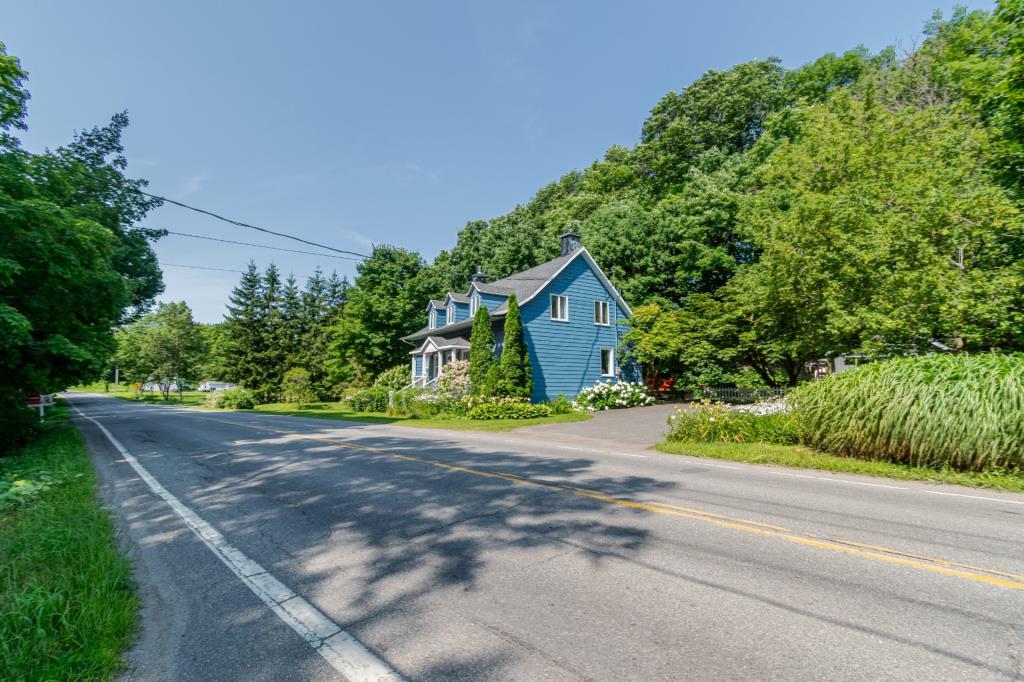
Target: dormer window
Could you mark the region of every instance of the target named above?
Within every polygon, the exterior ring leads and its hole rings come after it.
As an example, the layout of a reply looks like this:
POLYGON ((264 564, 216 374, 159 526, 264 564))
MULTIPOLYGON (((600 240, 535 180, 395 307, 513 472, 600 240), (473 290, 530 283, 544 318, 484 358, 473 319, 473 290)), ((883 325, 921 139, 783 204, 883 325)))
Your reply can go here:
POLYGON ((480 303, 480 299, 478 295, 473 295, 470 300, 470 318, 475 317, 480 303))
POLYGON ((435 308, 431 308, 429 312, 429 321, 428 325, 431 330, 437 328, 437 312, 435 308))
POLYGON ((450 302, 447 307, 446 324, 450 325, 455 323, 456 311, 456 307, 454 302, 450 302))

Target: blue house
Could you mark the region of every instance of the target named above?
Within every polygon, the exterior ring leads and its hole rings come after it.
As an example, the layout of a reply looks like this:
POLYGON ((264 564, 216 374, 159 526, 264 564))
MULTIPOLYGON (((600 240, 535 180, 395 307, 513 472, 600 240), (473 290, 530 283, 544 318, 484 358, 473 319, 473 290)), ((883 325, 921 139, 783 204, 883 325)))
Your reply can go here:
POLYGON ((560 394, 573 398, 583 388, 603 379, 639 381, 638 371, 630 364, 621 365, 617 356, 623 330, 619 323, 631 316, 630 308, 581 243, 578 236, 571 231, 561 236, 561 256, 530 269, 490 283, 479 269, 465 294, 449 292, 443 300, 431 300, 426 304, 427 327, 402 339, 416 347, 410 352, 412 385, 422 387, 435 386, 446 365, 454 361, 468 359, 473 319, 481 305, 489 311, 496 344, 493 352, 500 356, 508 297, 514 293, 518 301, 533 378, 532 401, 550 400, 560 394))

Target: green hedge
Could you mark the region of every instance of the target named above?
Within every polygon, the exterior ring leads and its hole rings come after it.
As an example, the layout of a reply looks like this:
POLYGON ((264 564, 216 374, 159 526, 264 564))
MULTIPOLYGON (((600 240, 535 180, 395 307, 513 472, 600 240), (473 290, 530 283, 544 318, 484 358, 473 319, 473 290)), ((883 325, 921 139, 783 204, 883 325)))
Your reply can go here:
POLYGON ((347 399, 350 408, 355 412, 383 412, 387 411, 389 403, 389 389, 382 387, 373 387, 359 391, 347 399))
POLYGON ((468 415, 469 419, 526 419, 550 416, 553 412, 547 404, 533 404, 526 402, 513 402, 506 400, 498 402, 487 402, 476 405, 469 410, 468 415))
POLYGON ((881 361, 802 386, 790 394, 790 401, 800 419, 802 435, 810 445, 833 454, 869 459, 884 459, 919 466, 947 466, 959 470, 1024 469, 1024 354, 940 354, 881 361))

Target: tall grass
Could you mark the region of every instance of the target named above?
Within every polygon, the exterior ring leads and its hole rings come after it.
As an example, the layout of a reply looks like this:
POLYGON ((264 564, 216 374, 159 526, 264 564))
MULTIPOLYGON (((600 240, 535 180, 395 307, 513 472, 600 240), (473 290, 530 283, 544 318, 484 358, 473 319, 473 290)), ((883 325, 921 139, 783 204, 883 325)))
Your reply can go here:
POLYGON ((118 550, 110 515, 97 501, 94 475, 80 435, 66 420, 59 420, 16 455, 0 459, 0 680, 110 680, 120 665, 120 652, 130 641, 137 605, 128 562, 118 550))
POLYGON ((832 454, 869 459, 883 459, 917 466, 948 467, 961 471, 1024 470, 1024 354, 938 354, 882 361, 803 386, 790 394, 790 401, 799 417, 803 439, 810 445, 832 454))

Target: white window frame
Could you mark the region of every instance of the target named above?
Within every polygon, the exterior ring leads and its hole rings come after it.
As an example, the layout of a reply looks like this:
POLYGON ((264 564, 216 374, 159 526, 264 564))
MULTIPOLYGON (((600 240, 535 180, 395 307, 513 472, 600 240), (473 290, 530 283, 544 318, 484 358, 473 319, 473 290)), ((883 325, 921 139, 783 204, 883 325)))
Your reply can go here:
POLYGON ((454 324, 456 315, 456 307, 454 302, 448 304, 447 308, 446 317, 446 325, 454 324))
POLYGON ((437 310, 432 307, 429 312, 428 319, 428 327, 431 329, 437 329, 437 310))
POLYGON ((470 317, 474 318, 479 308, 480 302, 480 297, 477 295, 473 295, 470 300, 470 317))
POLYGON ((604 300, 595 300, 594 304, 594 321, 595 325, 604 326, 610 326, 610 306, 608 301, 604 300))
POLYGON ((569 322, 569 296, 562 294, 550 294, 550 315, 552 321, 569 322), (556 316, 556 307, 559 314, 560 315, 556 316), (556 301, 558 302, 556 306, 556 301))
POLYGON ((606 377, 615 377, 615 355, 614 348, 601 348, 599 351, 599 356, 601 376, 606 377), (604 360, 606 351, 608 353, 609 367, 608 366, 609 372, 605 372, 605 364, 604 360))

